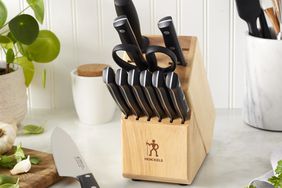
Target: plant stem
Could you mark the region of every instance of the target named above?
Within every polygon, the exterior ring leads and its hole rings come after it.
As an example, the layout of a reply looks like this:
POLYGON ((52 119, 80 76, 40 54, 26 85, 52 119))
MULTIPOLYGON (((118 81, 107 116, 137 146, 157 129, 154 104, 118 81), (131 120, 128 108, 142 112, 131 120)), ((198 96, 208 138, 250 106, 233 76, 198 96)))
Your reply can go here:
POLYGON ((10 71, 9 68, 10 70, 9 66, 8 62, 7 64, 6 62, 6 73, 7 75, 10 71))

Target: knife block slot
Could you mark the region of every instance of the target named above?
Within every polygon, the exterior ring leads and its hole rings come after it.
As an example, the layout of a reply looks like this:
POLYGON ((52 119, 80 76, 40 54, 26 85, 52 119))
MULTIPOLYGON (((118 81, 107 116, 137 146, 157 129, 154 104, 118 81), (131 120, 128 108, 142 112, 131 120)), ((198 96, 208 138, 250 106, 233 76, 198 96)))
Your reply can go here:
MULTIPOLYGON (((126 120, 124 115, 121 118, 122 134, 123 170, 123 176, 131 179, 153 181, 174 183, 181 184, 191 184, 210 149, 213 135, 213 131, 215 119, 215 111, 208 82, 197 39, 196 37, 180 36, 179 40, 182 47, 185 58, 188 64, 187 66, 177 66, 175 71, 179 76, 182 88, 185 94, 190 110, 190 118, 183 124, 181 124, 181 119, 176 119, 171 124, 168 117, 159 122, 157 117, 153 117, 149 122, 146 117, 142 117, 137 120, 135 116, 129 116, 126 120)), ((150 45, 155 45, 164 46, 162 36, 149 36, 150 45)), ((166 55, 157 55, 159 63, 167 63, 166 55)))

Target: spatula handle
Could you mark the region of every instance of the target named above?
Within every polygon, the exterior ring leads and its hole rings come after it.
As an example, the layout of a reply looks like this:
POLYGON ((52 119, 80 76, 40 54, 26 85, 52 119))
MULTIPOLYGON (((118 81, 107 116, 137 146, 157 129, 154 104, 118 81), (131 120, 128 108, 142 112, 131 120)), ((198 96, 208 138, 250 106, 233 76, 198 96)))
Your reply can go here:
POLYGON ((81 188, 100 188, 92 173, 88 173, 90 174, 85 174, 77 177, 81 185, 81 188))

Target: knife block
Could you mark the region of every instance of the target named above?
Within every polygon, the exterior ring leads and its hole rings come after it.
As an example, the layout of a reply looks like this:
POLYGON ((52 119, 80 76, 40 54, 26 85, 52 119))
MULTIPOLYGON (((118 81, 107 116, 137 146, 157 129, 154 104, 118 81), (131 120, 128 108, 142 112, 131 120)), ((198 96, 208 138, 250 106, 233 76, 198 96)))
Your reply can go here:
MULTIPOLYGON (((123 177, 130 178, 136 180, 142 180, 183 184, 191 184, 202 164, 211 147, 215 117, 215 111, 208 82, 197 39, 196 37, 180 36, 179 40, 182 47, 185 58, 188 64, 187 66, 177 66, 175 71, 179 76, 190 110, 190 118, 182 125, 180 119, 176 119, 171 124, 168 118, 162 120, 160 123, 156 117, 147 122, 147 117, 142 117, 137 120, 135 116, 129 116, 126 120, 123 114, 121 118, 122 136, 123 170, 123 177)), ((157 45, 164 46, 162 36, 149 36, 150 41, 150 45, 157 45)), ((161 54, 157 54, 158 62, 164 65, 168 63, 167 57, 161 54)))

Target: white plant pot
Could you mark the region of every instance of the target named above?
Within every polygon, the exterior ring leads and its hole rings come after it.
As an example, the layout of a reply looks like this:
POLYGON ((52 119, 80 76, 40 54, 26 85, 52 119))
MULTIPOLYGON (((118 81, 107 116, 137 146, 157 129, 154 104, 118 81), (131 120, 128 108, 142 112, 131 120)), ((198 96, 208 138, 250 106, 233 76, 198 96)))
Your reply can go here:
MULTIPOLYGON (((25 80, 22 69, 21 67, 15 65, 15 71, 12 72, 7 74, 1 75, 0 76, 0 121, 15 121, 19 124, 24 118, 27 112, 27 92, 25 84, 25 80)), ((0 67, 5 69, 6 65, 6 64, 2 62, 0 62, 0 67)))
POLYGON ((244 121, 250 125, 261 129, 277 131, 282 131, 282 41, 265 39, 253 37, 248 35, 247 38, 247 58, 245 80, 246 88, 244 104, 243 111, 244 121))
POLYGON ((106 123, 112 119, 116 108, 116 106, 106 87, 106 86, 103 82, 102 77, 86 77, 77 75, 77 70, 74 70, 71 72, 72 82, 73 99, 75 105, 76 111, 81 122, 87 124, 93 125, 106 123))

